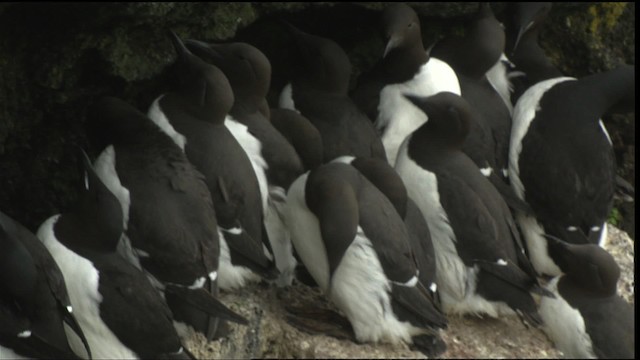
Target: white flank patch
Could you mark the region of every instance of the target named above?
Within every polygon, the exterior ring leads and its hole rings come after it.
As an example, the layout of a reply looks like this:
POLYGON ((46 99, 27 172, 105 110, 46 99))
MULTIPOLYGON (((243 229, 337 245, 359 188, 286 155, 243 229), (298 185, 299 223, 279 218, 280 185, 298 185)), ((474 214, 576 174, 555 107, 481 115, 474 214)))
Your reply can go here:
POLYGON ((571 226, 567 227, 567 230, 570 232, 575 232, 579 229, 578 228, 574 226, 571 226))
POLYGON ((447 215, 440 202, 436 175, 418 166, 407 154, 407 146, 411 137, 410 135, 401 146, 395 168, 405 183, 409 197, 413 199, 421 210, 430 229, 436 257, 436 282, 439 288, 444 311, 448 313, 467 313, 478 314, 483 313, 495 317, 501 314, 513 314, 512 310, 502 302, 490 302, 479 296, 475 295, 477 267, 467 267, 460 258, 455 247, 456 238, 448 219, 447 215))
POLYGON ((227 290, 237 289, 245 286, 246 283, 260 281, 260 277, 248 268, 243 266, 236 266, 231 263, 231 260, 228 246, 225 238, 222 232, 218 228, 220 251, 218 273, 218 285, 220 289, 227 290))
POLYGON ((226 233, 228 233, 234 235, 238 235, 242 233, 242 229, 238 227, 229 229, 227 229, 220 227, 220 230, 226 233))
POLYGON ((343 156, 341 156, 337 157, 330 161, 332 163, 339 163, 350 164, 355 160, 355 156, 345 155, 343 156))
POLYGON ((85 170, 84 177, 84 181, 85 189, 88 190, 89 190, 89 183, 88 174, 85 170))
POLYGON ((206 280, 205 277, 199 277, 201 278, 197 278, 192 285, 188 286, 188 288, 193 290, 197 289, 202 288, 205 283, 206 280))
POLYGON ((211 281, 216 281, 217 277, 218 276, 217 271, 216 271, 209 273, 209 275, 208 276, 211 281))
POLYGON ((592 348, 592 342, 585 329, 584 320, 578 310, 573 308, 562 298, 558 292, 557 285, 560 278, 556 277, 549 282, 547 289, 555 295, 555 298, 541 297, 539 312, 544 324, 543 329, 559 350, 563 353, 566 358, 596 358, 592 348))
POLYGON ((509 176, 509 172, 508 168, 503 168, 502 171, 503 176, 506 178, 510 177, 509 176))
POLYGON ((593 233, 594 232, 600 231, 601 227, 599 226, 595 226, 590 229, 593 233))
POLYGON ((518 211, 516 211, 515 217, 522 231, 522 234, 526 242, 531 262, 537 272, 543 274, 553 276, 557 276, 562 274, 561 270, 548 254, 548 241, 543 235, 545 232, 541 224, 533 217, 518 211))
POLYGON ((265 256, 268 260, 273 261, 273 257, 266 245, 263 243, 262 242, 263 252, 265 256))
POLYGON ((283 88, 279 97, 279 107, 281 108, 288 109, 298 112, 296 113, 300 113, 300 111, 296 109, 292 95, 292 85, 293 84, 289 83, 283 88))
POLYGON ((291 285, 294 275, 297 262, 293 255, 292 250, 291 238, 286 221, 287 206, 286 199, 286 193, 283 188, 275 186, 269 186, 269 198, 268 207, 264 217, 264 223, 270 242, 271 247, 275 258, 276 266, 280 272, 280 276, 276 282, 279 287, 291 285))
POLYGON ((429 288, 433 293, 437 292, 437 285, 436 283, 432 283, 429 288))
POLYGON ((411 344, 411 337, 423 333, 422 329, 415 327, 408 322, 402 322, 397 319, 392 309, 390 296, 391 284, 385 275, 372 244, 359 226, 356 235, 351 245, 347 249, 331 280, 331 287, 328 295, 338 308, 344 312, 351 322, 358 341, 365 342, 381 342, 398 343, 403 341, 411 344))
POLYGON ((159 105, 160 99, 165 95, 161 95, 153 102, 148 111, 147 116, 166 134, 184 151, 186 143, 187 142, 185 136, 177 132, 171 124, 161 109, 159 105))
POLYGON ((610 145, 613 146, 612 141, 608 132, 602 120, 599 120, 599 124, 610 145))
POLYGON ((19 338, 26 338, 30 337, 32 333, 31 332, 30 330, 25 330, 25 331, 18 333, 17 336, 19 338))
POLYGON ((150 256, 150 254, 140 249, 134 248, 134 251, 137 253, 138 257, 145 258, 149 258, 150 256))
POLYGON ((68 313, 73 313, 73 307, 69 305, 69 306, 66 307, 68 313))
POLYGON ((502 266, 506 266, 508 265, 507 261, 506 261, 503 259, 498 259, 497 261, 497 265, 502 266))
POLYGON ((481 168, 480 171, 481 172, 483 176, 488 177, 492 174, 493 170, 493 168, 489 167, 485 167, 487 168, 481 168))
POLYGON ((378 109, 379 113, 375 123, 377 129, 384 129, 381 137, 389 163, 393 166, 395 164, 398 150, 404 139, 427 120, 426 114, 406 99, 403 95, 408 94, 425 97, 434 95, 442 91, 446 91, 461 95, 459 83, 456 74, 448 64, 436 58, 431 58, 428 62, 421 67, 413 79, 401 84, 386 85, 381 91, 378 109))
POLYGON ((258 181, 260 190, 263 209, 266 212, 268 192, 268 184, 266 174, 268 166, 262 155, 262 144, 257 138, 250 133, 247 126, 239 122, 229 115, 226 115, 224 123, 229 130, 241 146, 249 158, 258 181))
MULTIPOLYGON (((38 230, 37 235, 52 255, 63 274, 71 302, 75 310, 75 316, 87 339, 94 359, 106 358, 137 358, 137 355, 125 346, 106 325, 101 319, 99 306, 102 301, 102 295, 98 292, 99 280, 99 275, 91 262, 68 249, 55 238, 53 227, 60 216, 56 215, 45 221, 38 230)), ((79 357, 88 358, 87 353, 79 337, 64 323, 70 347, 79 357)))
POLYGON ((504 53, 502 53, 500 58, 492 68, 487 71, 486 76, 489 82, 503 100, 511 116, 513 113, 513 106, 510 97, 513 88, 508 76, 507 69, 508 59, 504 53))
POLYGON ((131 203, 129 190, 124 187, 121 183, 118 175, 116 171, 116 155, 113 145, 108 145, 94 162, 93 165, 94 170, 99 178, 105 185, 116 197, 120 203, 122 208, 124 229, 126 230, 128 224, 130 203, 131 203))
POLYGON ((287 196, 287 210, 286 223, 288 224, 292 242, 302 262, 322 290, 326 293, 329 286, 329 268, 326 250, 322 239, 318 220, 312 212, 308 209, 305 199, 305 187, 309 171, 296 179, 290 187, 287 196))
POLYGON ((392 281, 394 283, 398 285, 409 287, 413 287, 418 283, 418 279, 417 276, 414 276, 407 281, 408 282, 403 283, 392 281))
POLYGON ((602 230, 601 235, 599 241, 599 246, 605 249, 607 249, 606 248, 608 244, 608 230, 606 222, 601 226, 602 230))

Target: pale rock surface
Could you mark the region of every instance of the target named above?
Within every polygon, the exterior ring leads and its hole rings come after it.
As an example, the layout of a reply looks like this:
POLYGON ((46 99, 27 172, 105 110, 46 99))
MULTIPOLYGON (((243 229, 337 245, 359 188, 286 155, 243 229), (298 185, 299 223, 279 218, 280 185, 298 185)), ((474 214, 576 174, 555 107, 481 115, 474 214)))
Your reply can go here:
MULTIPOLYGON (((231 325, 231 334, 225 339, 209 342, 202 335, 191 332, 185 344, 196 357, 204 359, 221 358, 425 358, 422 353, 409 349, 407 345, 360 344, 323 335, 311 335, 292 326, 286 321, 286 305, 314 304, 326 308, 332 308, 325 297, 316 289, 299 284, 283 290, 266 284, 255 284, 240 290, 221 294, 221 300, 232 309, 250 320, 250 326, 231 325)), ((541 330, 525 327, 517 317, 496 318, 462 317, 449 317, 449 328, 441 333, 448 348, 441 358, 557 358, 562 356, 541 330)), ((627 234, 609 225, 609 244, 607 249, 616 259, 622 271, 619 292, 624 299, 634 305, 634 243, 627 234)))

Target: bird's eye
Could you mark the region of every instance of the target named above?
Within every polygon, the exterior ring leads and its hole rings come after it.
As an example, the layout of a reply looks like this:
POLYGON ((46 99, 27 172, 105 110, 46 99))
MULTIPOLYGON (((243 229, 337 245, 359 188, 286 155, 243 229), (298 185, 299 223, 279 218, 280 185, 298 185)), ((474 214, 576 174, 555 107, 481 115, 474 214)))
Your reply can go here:
POLYGON ((414 24, 415 23, 409 23, 408 26, 408 28, 412 28, 414 24))

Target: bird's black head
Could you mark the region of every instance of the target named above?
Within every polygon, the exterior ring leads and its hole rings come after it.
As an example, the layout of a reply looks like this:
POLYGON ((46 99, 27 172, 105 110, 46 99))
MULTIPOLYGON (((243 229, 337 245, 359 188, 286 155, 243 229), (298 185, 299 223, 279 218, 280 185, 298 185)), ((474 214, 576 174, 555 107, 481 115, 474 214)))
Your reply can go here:
POLYGON ((54 227, 55 234, 57 239, 75 252, 86 254, 85 250, 96 252, 114 252, 124 231, 123 212, 120 202, 116 197, 107 187, 98 176, 85 152, 80 148, 80 155, 83 168, 83 183, 80 187, 78 200, 74 208, 69 212, 62 214, 54 227))
POLYGON ((552 6, 552 2, 514 2, 507 5, 507 26, 509 30, 509 40, 506 48, 511 49, 510 54, 512 55, 517 49, 519 43, 522 39, 523 35, 529 32, 539 29, 540 25, 544 22, 547 17, 552 6))
POLYGON ((437 94, 429 97, 419 97, 411 95, 404 95, 407 99, 426 114, 428 118, 427 122, 420 127, 418 131, 425 134, 431 139, 445 143, 454 148, 460 148, 468 133, 472 116, 471 108, 467 101, 458 95, 448 92, 441 92, 437 94))
POLYGON ((381 18, 382 22, 383 35, 386 41, 386 45, 383 57, 385 57, 395 49, 414 47, 424 50, 422 42, 421 30, 420 25, 420 21, 417 15, 413 9, 407 5, 402 3, 394 3, 383 10, 381 18))
POLYGON ((612 255, 598 245, 586 243, 582 244, 571 244, 553 236, 545 235, 548 241, 549 249, 553 259, 569 279, 584 289, 591 292, 604 295, 612 295, 616 293, 617 289, 617 283, 620 276, 620 269, 612 255))
POLYGON ((256 110, 260 103, 266 96, 269 89, 271 77, 271 64, 265 55, 255 47, 246 43, 213 44, 195 40, 186 40, 185 45, 191 52, 206 62, 219 68, 225 74, 232 88, 235 99, 234 108, 240 104, 245 107, 251 107, 251 110, 256 110))
POLYGON ((174 65, 174 83, 171 91, 180 98, 188 113, 200 120, 215 123, 222 123, 234 103, 234 95, 228 79, 220 69, 213 65, 207 63, 191 52, 174 32, 170 32, 171 38, 178 57, 174 65))
POLYGON ((283 22, 294 40, 297 57, 296 61, 299 65, 295 75, 294 81, 304 82, 307 86, 323 91, 343 94, 347 94, 351 72, 351 64, 347 55, 341 47, 335 42, 329 39, 309 34, 302 31, 290 24, 283 21, 283 22))

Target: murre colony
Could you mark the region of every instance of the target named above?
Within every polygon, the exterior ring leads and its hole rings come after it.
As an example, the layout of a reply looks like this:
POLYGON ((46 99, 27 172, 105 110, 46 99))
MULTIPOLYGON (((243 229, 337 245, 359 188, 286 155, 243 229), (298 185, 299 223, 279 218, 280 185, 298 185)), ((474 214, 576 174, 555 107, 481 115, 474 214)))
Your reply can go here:
POLYGON ((292 325, 305 332, 335 334, 341 331, 353 342, 401 344, 430 357, 446 356, 448 323, 451 316, 515 317, 528 326, 542 329, 566 357, 628 358, 635 357, 634 308, 616 293, 620 268, 607 250, 607 217, 618 189, 633 190, 617 176, 612 143, 602 118, 607 114, 635 112, 635 67, 624 63, 607 71, 577 77, 563 76, 537 42, 546 17, 554 10, 549 3, 517 3, 504 7, 504 27, 496 18, 490 3, 479 4, 461 31, 424 44, 423 37, 429 26, 410 5, 394 3, 379 10, 370 30, 384 45, 373 65, 352 78, 352 60, 336 40, 292 18, 273 21, 285 39, 282 53, 290 66, 285 84, 272 86, 272 60, 254 43, 193 37, 179 28, 167 29, 163 44, 170 57, 165 84, 145 98, 152 99, 139 108, 119 97, 95 96, 81 115, 87 142, 76 150, 75 204, 49 216, 34 233, 0 211, 0 358, 146 358, 195 359, 185 339, 192 330, 217 342, 250 321, 226 305, 222 293, 236 292, 254 282, 286 292, 290 286, 315 286, 337 311, 313 308, 312 304, 282 304, 292 325))

